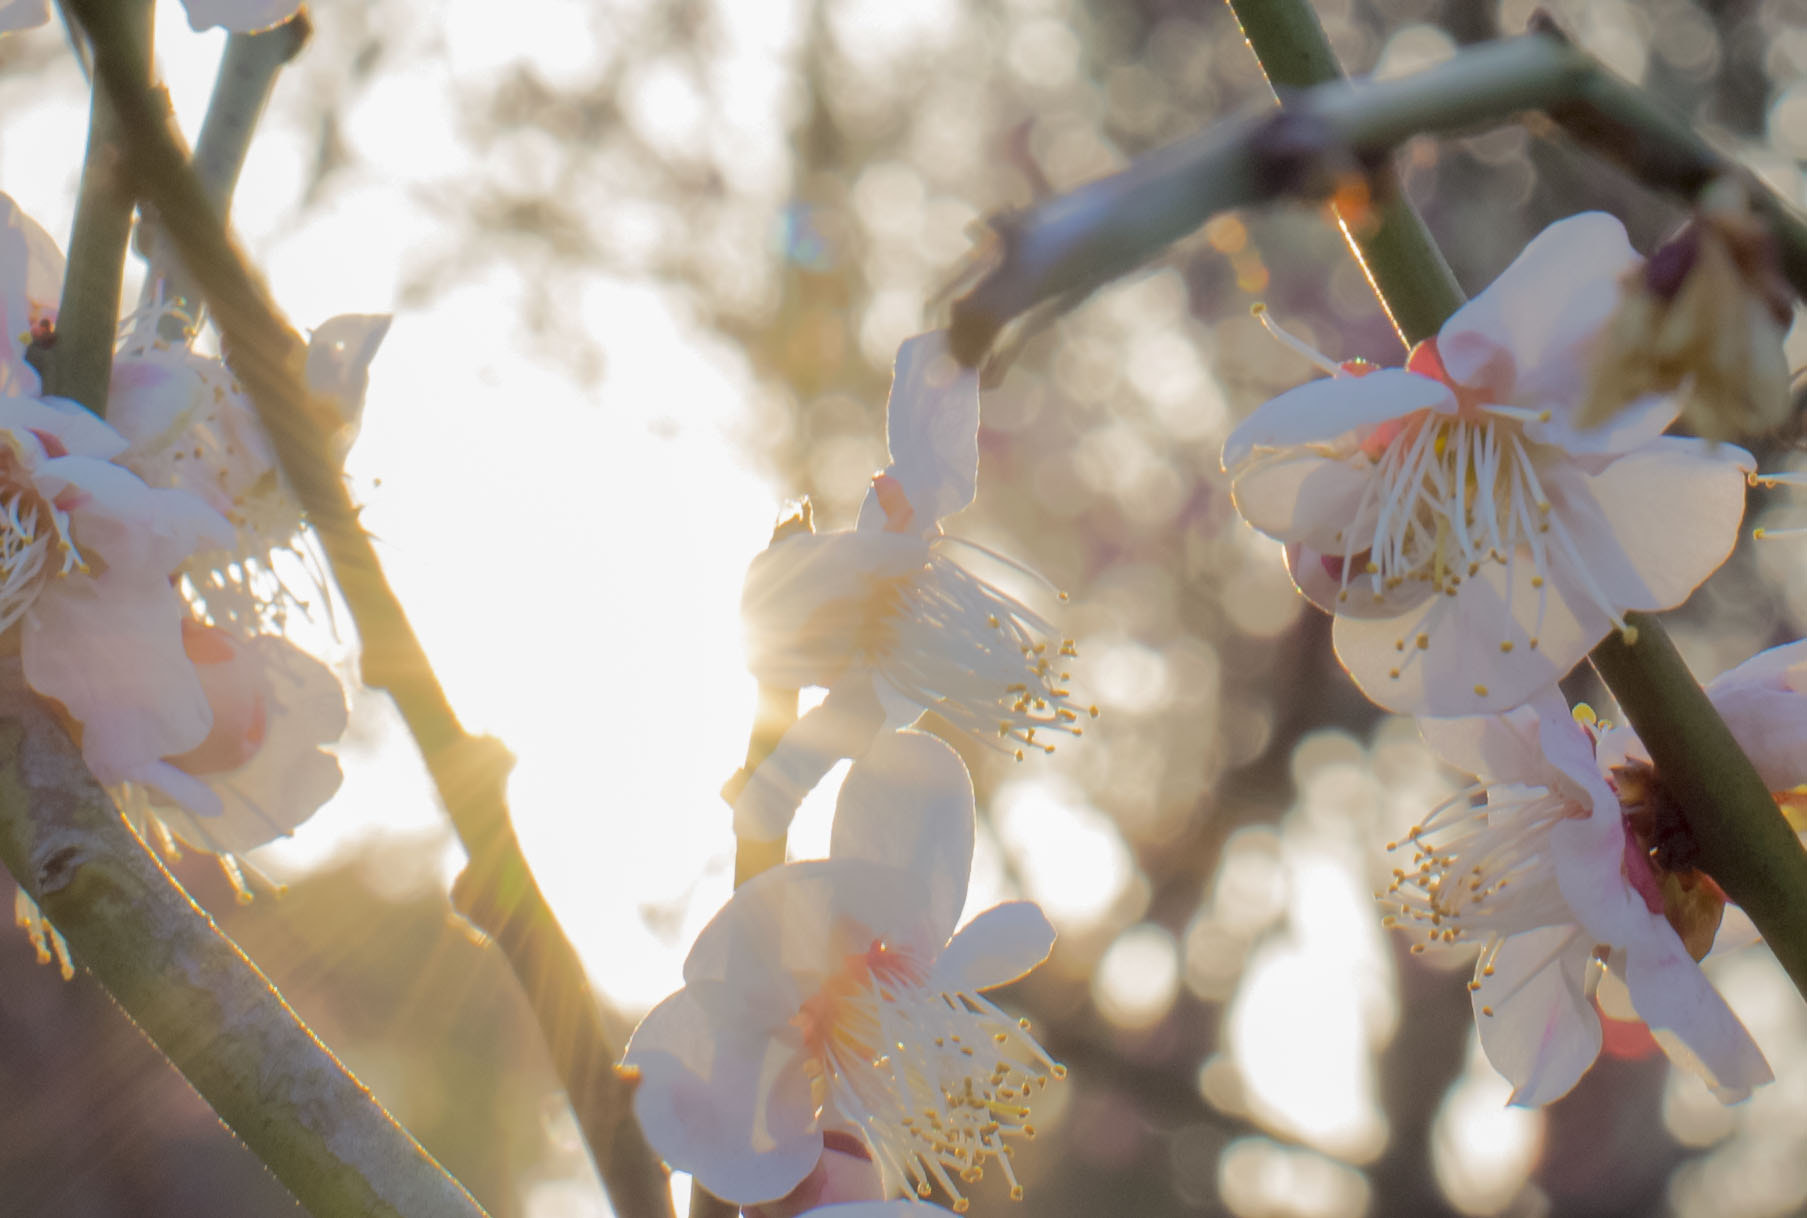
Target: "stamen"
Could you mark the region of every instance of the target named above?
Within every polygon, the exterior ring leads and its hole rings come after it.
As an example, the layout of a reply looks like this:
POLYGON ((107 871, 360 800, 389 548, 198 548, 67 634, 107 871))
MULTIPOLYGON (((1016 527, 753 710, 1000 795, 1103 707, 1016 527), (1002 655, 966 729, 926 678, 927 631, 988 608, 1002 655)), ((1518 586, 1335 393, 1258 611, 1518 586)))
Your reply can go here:
POLYGON ((1258 302, 1251 307, 1251 315, 1256 318, 1272 337, 1297 353, 1331 376, 1343 375, 1344 371, 1339 365, 1301 339, 1286 330, 1273 320, 1265 304, 1258 302))

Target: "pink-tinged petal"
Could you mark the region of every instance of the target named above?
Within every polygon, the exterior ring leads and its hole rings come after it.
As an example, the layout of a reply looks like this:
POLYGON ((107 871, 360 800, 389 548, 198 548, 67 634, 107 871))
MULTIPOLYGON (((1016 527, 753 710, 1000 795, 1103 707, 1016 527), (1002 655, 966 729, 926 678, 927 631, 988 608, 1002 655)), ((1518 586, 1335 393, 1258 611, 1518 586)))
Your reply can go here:
POLYGON ((1227 439, 1222 454, 1222 468, 1235 475, 1246 461, 1264 451, 1275 451, 1302 445, 1320 446, 1328 455, 1346 456, 1358 447, 1355 434, 1424 409, 1453 410, 1456 400, 1448 387, 1435 380, 1399 369, 1382 369, 1365 375, 1317 379, 1285 392, 1259 406, 1227 439))
MULTIPOLYGON (((977 370, 962 368, 948 350, 946 331, 934 331, 905 340, 897 354, 887 412, 887 436, 891 462, 884 472, 898 481, 913 513, 911 524, 918 534, 934 535, 938 522, 968 506, 974 498, 978 464, 977 436, 981 414, 977 370)), ((876 494, 870 491, 859 513, 858 528, 862 531, 883 530, 890 521, 876 494)))
POLYGON ((1807 639, 1766 649, 1716 677, 1706 686, 1709 696, 1716 701, 1744 688, 1761 686, 1798 692, 1807 691, 1807 639))
POLYGON ((1765 650, 1711 681, 1706 690, 1736 739, 1772 791, 1788 790, 1807 781, 1807 639, 1765 650))
POLYGON ((181 624, 187 614, 164 576, 117 566, 92 577, 75 574, 52 580, 23 617, 22 658, 27 682, 39 693, 57 700, 82 724, 83 757, 103 782, 118 782, 139 768, 195 747, 207 736, 212 716, 200 682, 181 642, 181 624))
POLYGON ((840 1213, 855 1207, 852 1202, 882 1202, 886 1194, 880 1170, 862 1141, 853 1135, 840 1131, 830 1131, 824 1135, 824 1148, 816 1166, 804 1180, 786 1196, 776 1201, 745 1208, 743 1218, 797 1218, 806 1213, 823 1214, 840 1213))
POLYGON ((1593 774, 1593 757, 1585 735, 1573 721, 1558 689, 1550 686, 1507 714, 1444 719, 1420 719, 1417 724, 1426 743, 1445 763, 1480 778, 1533 785, 1549 785, 1563 779, 1579 763, 1582 774, 1593 774))
POLYGON ((1348 530, 1358 539, 1352 548, 1358 553, 1366 549, 1372 531, 1378 512, 1377 485, 1366 457, 1330 458, 1312 452, 1297 451, 1247 463, 1233 480, 1232 495, 1236 509, 1250 525, 1278 541, 1299 543, 1327 554, 1340 556, 1345 547, 1345 534, 1348 530))
POLYGON ((49 457, 68 455, 109 461, 125 450, 127 441, 111 426, 80 405, 62 398, 0 397, 0 428, 32 434, 49 457))
POLYGON ((818 860, 787 864, 759 874, 743 884, 697 937, 686 960, 683 975, 694 1000, 724 1020, 776 1034, 796 1034, 792 1021, 807 1000, 852 957, 865 956, 876 942, 926 963, 943 944, 934 937, 924 907, 926 895, 921 882, 899 868, 857 860, 818 860))
POLYGON ((300 0, 183 0, 191 28, 198 31, 219 27, 235 33, 254 33, 278 25, 292 17, 300 6, 300 0))
POLYGON ((823 702, 806 713, 783 734, 773 752, 754 770, 733 802, 735 835, 757 841, 775 841, 785 834, 802 800, 840 759, 862 756, 885 725, 886 713, 868 676, 858 673, 838 684, 823 702))
POLYGON ((735 1023, 719 1024, 682 989, 649 1012, 631 1038, 624 1061, 641 1075, 633 1099, 635 1114, 650 1144, 672 1167, 689 1172, 711 1193, 737 1203, 755 1203, 783 1197, 812 1171, 822 1151, 822 1135, 815 1130, 807 1080, 791 1048, 763 1041, 735 1023))
POLYGON ((1491 562, 1462 584, 1456 596, 1436 595, 1392 617, 1364 618, 1339 611, 1333 627, 1333 641, 1340 660, 1367 697, 1395 713, 1440 717, 1454 717, 1506 711, 1559 681, 1611 628, 1606 616, 1588 603, 1568 603, 1553 589, 1534 587, 1530 561, 1514 563, 1510 587, 1505 566, 1491 562), (1539 626, 1539 596, 1546 592, 1539 626))
POLYGON ((1665 921, 1651 915, 1665 935, 1652 925, 1651 933, 1627 944, 1626 981, 1635 1008, 1671 1060, 1701 1078, 1722 1102, 1733 1103, 1747 1098, 1754 1087, 1774 1080, 1772 1070, 1745 1027, 1701 971, 1665 921))
POLYGON ((934 967, 937 983, 947 990, 973 993, 1011 983, 1040 965, 1051 953, 1057 934, 1037 904, 1027 901, 1013 901, 1000 904, 978 914, 952 938, 934 967))
POLYGON ((180 491, 148 487, 133 473, 117 465, 87 457, 69 456, 44 461, 34 477, 39 491, 60 503, 69 500, 70 530, 77 547, 86 558, 100 557, 109 568, 126 567, 166 577, 198 549, 231 547, 235 536, 229 521, 195 497, 180 491))
POLYGON ((842 787, 832 828, 830 854, 832 859, 859 859, 906 869, 926 887, 930 938, 943 942, 951 935, 964 908, 974 845, 974 795, 971 780, 958 754, 938 738, 912 730, 882 734, 851 768, 842 787))
POLYGON ((1477 977, 1481 984, 1471 997, 1481 1044, 1492 1066, 1514 1086, 1510 1102, 1524 1107, 1548 1104, 1566 1094, 1598 1057, 1603 1031, 1597 1013, 1588 998, 1586 981, 1594 942, 1572 925, 1541 928, 1508 938, 1492 960, 1492 975, 1477 977))
POLYGON ((1618 799, 1600 778, 1593 789, 1591 814, 1562 822, 1551 829, 1550 842, 1560 891, 1578 921, 1595 942, 1627 947, 1653 939, 1673 941, 1677 950, 1682 950, 1679 938, 1627 874, 1627 834, 1618 799))
POLYGON ((1553 565, 1553 573, 1571 598, 1585 596, 1588 584, 1604 593, 1617 609, 1661 610, 1679 604, 1726 559, 1736 542, 1745 507, 1746 474, 1753 466, 1748 454, 1732 445, 1712 446, 1697 440, 1666 437, 1612 462, 1600 473, 1589 478, 1572 469, 1554 469, 1544 482, 1560 522, 1583 561, 1579 568, 1571 561, 1553 565))
POLYGON ((748 569, 741 602, 749 669, 762 682, 783 689, 833 685, 857 656, 882 606, 883 583, 919 572, 929 559, 928 544, 919 536, 881 532, 843 531, 800 535, 778 541, 754 558, 748 569))
POLYGON ((1445 369, 1457 385, 1502 389, 1510 396, 1493 398, 1534 407, 1568 408, 1580 400, 1586 383, 1585 359, 1620 297, 1619 276, 1638 262, 1619 220, 1602 212, 1586 212, 1552 224, 1538 235, 1492 285, 1456 312, 1439 332, 1437 347, 1445 369))

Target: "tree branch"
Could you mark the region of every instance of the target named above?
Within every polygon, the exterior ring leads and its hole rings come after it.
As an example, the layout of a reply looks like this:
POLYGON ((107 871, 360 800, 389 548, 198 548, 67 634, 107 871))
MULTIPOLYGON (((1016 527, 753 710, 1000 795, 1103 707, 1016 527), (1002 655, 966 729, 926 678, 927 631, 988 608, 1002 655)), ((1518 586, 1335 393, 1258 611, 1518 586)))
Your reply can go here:
MULTIPOLYGON (((1040 303, 1065 297, 1074 300, 1131 271, 1220 211, 1292 197, 1325 197, 1361 166, 1373 166, 1412 135, 1454 133, 1540 109, 1580 143, 1612 160, 1655 189, 1689 198, 1708 181, 1731 175, 1744 183, 1755 208, 1776 231, 1784 271, 1797 292, 1807 296, 1807 219, 1751 173, 1718 152, 1656 99, 1609 73, 1600 63, 1558 38, 1538 33, 1467 49, 1423 72, 1391 81, 1321 84, 1288 97, 1285 112, 1238 117, 1142 158, 1129 168, 999 221, 1002 259, 953 305, 952 342, 955 355, 969 366, 980 362, 1006 324, 1040 303)), ((1389 253, 1369 245, 1364 261, 1378 290, 1397 292, 1379 277, 1392 262, 1421 257, 1403 240, 1389 253)), ((1436 314, 1398 313, 1389 297, 1389 311, 1421 328, 1436 314)), ((1420 284, 1436 283, 1443 273, 1428 264, 1413 275, 1420 284)), ((1254 8, 1279 7, 1278 0, 1258 0, 1254 8)), ((1275 81, 1297 79, 1297 65, 1275 81)))
POLYGON ((18 661, 0 666, 0 858, 69 944, 80 961, 242 1140, 309 1211, 317 1215, 366 1215, 372 1218, 481 1218, 484 1211, 313 1035, 263 974, 186 894, 120 816, 64 732, 25 688, 18 661))
POLYGON ((470 861, 454 888, 453 903, 500 946, 531 1004, 616 1213, 625 1218, 669 1218, 672 1210, 667 1174, 631 1118, 630 1084, 612 1071, 617 1054, 579 960, 532 875, 510 822, 504 789, 512 758, 498 740, 466 734, 385 576, 325 439, 331 408, 309 396, 304 374, 305 343, 280 314, 263 283, 254 277, 189 165, 162 91, 150 88, 130 70, 141 49, 108 0, 69 0, 94 45, 96 74, 114 100, 124 128, 126 161, 138 194, 157 208, 179 257, 195 279, 223 337, 226 353, 274 442, 284 473, 305 507, 358 629, 365 683, 389 692, 420 749, 470 861))

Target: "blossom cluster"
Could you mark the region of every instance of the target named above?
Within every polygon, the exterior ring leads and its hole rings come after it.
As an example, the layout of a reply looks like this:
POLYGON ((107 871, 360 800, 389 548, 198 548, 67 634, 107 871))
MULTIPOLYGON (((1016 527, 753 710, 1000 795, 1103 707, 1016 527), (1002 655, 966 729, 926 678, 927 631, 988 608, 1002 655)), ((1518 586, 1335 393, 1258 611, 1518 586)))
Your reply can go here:
MULTIPOLYGON (((346 697, 334 670, 284 637, 280 627, 293 602, 278 555, 302 553, 305 523, 248 400, 222 361, 160 336, 159 324, 177 308, 152 305, 129 319, 113 360, 105 420, 74 401, 43 393, 38 365, 55 356, 63 260, 53 239, 9 198, 0 194, 0 629, 14 634, 25 681, 61 713, 95 776, 114 789, 129 817, 170 852, 180 842, 218 856, 243 892, 239 855, 293 830, 331 796, 341 782, 338 761, 325 750, 347 726, 346 697)), ((315 337, 320 364, 329 372, 355 365, 361 377, 387 325, 387 318, 343 318, 327 323, 315 337)), ((18 907, 42 954, 62 947, 21 894, 18 907)), ((361 407, 361 389, 338 403, 351 416, 361 407)), ((321 377, 320 392, 352 382, 321 377)))
MULTIPOLYGON (((1668 250, 1646 263, 1612 216, 1588 212, 1553 224, 1489 287, 1411 351, 1400 370, 1315 358, 1330 375, 1269 400, 1233 431, 1222 452, 1237 507, 1248 522, 1280 542, 1297 589, 1331 615, 1335 653, 1363 693, 1386 709, 1415 716, 1432 751, 1475 781, 1432 812, 1392 851, 1388 922, 1420 936, 1413 950, 1446 943, 1479 948, 1471 990, 1481 1045, 1521 1104, 1546 1104, 1569 1091, 1602 1050, 1602 1014, 1643 1021, 1664 1049, 1730 1103, 1772 1077, 1761 1051, 1697 964, 1714 943, 1726 896, 1701 870, 1682 814, 1636 735, 1566 703, 1555 684, 1612 631, 1636 641, 1627 613, 1676 607, 1729 556, 1742 520, 1751 455, 1728 443, 1664 434, 1685 406, 1712 419, 1768 417, 1776 376, 1731 383, 1727 339, 1690 337, 1724 311, 1691 301, 1703 291, 1730 300, 1740 288, 1726 232, 1753 248, 1745 220, 1710 215, 1688 234, 1684 268, 1668 250), (1636 343, 1664 353, 1661 375, 1629 381, 1611 370, 1637 365, 1636 343)), ((1707 692, 1772 790, 1785 793, 1807 780, 1807 643, 1766 652, 1717 679, 1707 692)), ((1761 362, 1763 370, 1780 362, 1779 330, 1771 323, 1761 362)), ((1771 317, 1771 294, 1749 306, 1771 317)))
MULTIPOLYGON (((984 992, 1021 978, 1050 954, 1055 931, 1034 903, 1007 901, 962 922, 974 845, 974 788, 963 761, 946 742, 911 726, 930 711, 969 740, 1023 755, 1079 733, 1082 716, 1060 667, 1075 652, 1034 611, 966 569, 940 522, 973 501, 978 465, 978 378, 955 365, 939 332, 908 340, 898 355, 887 419, 891 463, 875 477, 854 529, 827 533, 787 527, 750 566, 743 601, 752 671, 767 687, 827 690, 731 792, 736 834, 745 842, 781 842, 800 801, 838 760, 854 758, 838 795, 829 858, 788 862, 748 878, 697 938, 684 965, 685 986, 647 1014, 628 1045, 624 1066, 636 1075, 635 1110, 649 1141, 668 1163, 756 1218, 785 1218, 808 1210, 854 1218, 887 1196, 943 1194, 962 1213, 970 1187, 991 1172, 1022 1197, 1012 1160, 1017 1142, 1032 1137, 1039 1096, 1067 1073, 1032 1036, 1028 1022, 1005 1014, 984 992)), ((908 1199, 869 1214, 915 1212, 908 1199)))

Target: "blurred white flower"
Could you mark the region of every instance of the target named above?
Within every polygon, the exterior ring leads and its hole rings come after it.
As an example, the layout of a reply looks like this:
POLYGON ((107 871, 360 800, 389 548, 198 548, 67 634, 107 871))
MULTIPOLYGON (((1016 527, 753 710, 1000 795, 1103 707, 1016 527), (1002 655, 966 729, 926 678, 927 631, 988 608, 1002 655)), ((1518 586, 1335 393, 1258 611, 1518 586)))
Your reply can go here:
POLYGON ((1697 1072, 1723 1101, 1734 1102, 1773 1077, 1762 1053, 1697 965, 1704 913, 1717 926, 1717 906, 1708 912, 1698 899, 1712 882, 1674 870, 1649 822, 1644 786, 1603 772, 1615 755, 1597 758, 1594 738, 1553 689, 1505 715, 1419 722, 1424 738, 1441 758, 1479 781, 1434 810, 1399 847, 1414 852, 1410 866, 1396 870, 1388 898, 1397 903, 1397 922, 1423 929, 1430 943, 1476 942, 1483 947, 1470 988, 1482 1046, 1493 1065, 1514 1085, 1513 1103, 1545 1104, 1567 1093, 1601 1051, 1602 1029, 1593 998, 1605 959, 1623 976, 1632 1006, 1673 1059, 1697 1072), (1673 886, 1678 903, 1666 908, 1665 892, 1673 886))
POLYGON ((821 534, 802 532, 778 539, 750 565, 742 601, 751 669, 762 683, 783 689, 824 686, 829 696, 794 725, 734 798, 736 834, 766 841, 783 836, 800 801, 838 760, 859 756, 880 732, 908 725, 928 709, 991 746, 1053 750, 1046 733, 1081 734, 1060 661, 1074 654, 1070 639, 1050 645, 1051 626, 1027 607, 969 572, 948 551, 960 543, 942 535, 939 521, 972 503, 977 477, 979 408, 977 375, 954 364, 941 331, 910 338, 899 350, 886 420, 892 464, 874 478, 855 529, 821 534))
POLYGON ((1679 409, 1674 397, 1644 396, 1597 430, 1578 430, 1574 418, 1588 387, 1588 363, 1618 296, 1618 278, 1638 261, 1616 218, 1588 212, 1557 223, 1540 234, 1492 286, 1454 314, 1435 338, 1417 345, 1403 369, 1343 369, 1269 400, 1232 433, 1222 453, 1238 509, 1255 528, 1287 544, 1288 565, 1300 590, 1334 617, 1338 657, 1368 697, 1396 712, 1452 717, 1510 709, 1560 678, 1631 611, 1671 608, 1720 565, 1736 540, 1750 458, 1742 449, 1659 435, 1679 409))
POLYGON ((724 1200, 750 1205, 784 1197, 818 1167, 829 1131, 852 1131, 867 1144, 890 1190, 909 1186, 925 1197, 937 1183, 965 1209, 958 1181, 976 1180, 994 1162, 1017 1192, 1009 1140, 1030 1135, 1033 1094, 1064 1074, 1026 1030, 980 993, 1014 980, 1039 964, 1052 948, 1054 930, 1031 902, 1009 902, 984 911, 954 934, 965 901, 974 839, 972 786, 958 755, 934 737, 906 731, 882 737, 851 769, 839 799, 829 859, 785 864, 747 881, 697 938, 685 963, 685 987, 648 1013, 630 1042, 625 1063, 639 1072, 634 1108, 650 1142, 669 1163, 724 1200))

